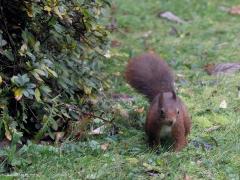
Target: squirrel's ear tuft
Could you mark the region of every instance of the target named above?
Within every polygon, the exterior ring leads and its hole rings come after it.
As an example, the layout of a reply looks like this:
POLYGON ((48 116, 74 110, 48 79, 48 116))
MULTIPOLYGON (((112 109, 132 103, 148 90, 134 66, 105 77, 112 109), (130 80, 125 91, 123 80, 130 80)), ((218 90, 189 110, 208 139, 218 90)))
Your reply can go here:
POLYGON ((177 92, 173 91, 172 90, 173 98, 174 99, 176 100, 177 96, 176 98, 176 93, 177 92))

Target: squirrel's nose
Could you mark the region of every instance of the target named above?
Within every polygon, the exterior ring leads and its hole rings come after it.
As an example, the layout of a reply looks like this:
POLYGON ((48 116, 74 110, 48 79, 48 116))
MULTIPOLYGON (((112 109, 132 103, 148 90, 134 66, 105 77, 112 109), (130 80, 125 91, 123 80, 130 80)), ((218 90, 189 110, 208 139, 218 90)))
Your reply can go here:
POLYGON ((169 119, 167 123, 169 126, 172 126, 175 122, 177 120, 173 119, 169 119))
POLYGON ((169 121, 168 124, 168 125, 172 126, 170 125, 173 125, 173 121, 169 121))

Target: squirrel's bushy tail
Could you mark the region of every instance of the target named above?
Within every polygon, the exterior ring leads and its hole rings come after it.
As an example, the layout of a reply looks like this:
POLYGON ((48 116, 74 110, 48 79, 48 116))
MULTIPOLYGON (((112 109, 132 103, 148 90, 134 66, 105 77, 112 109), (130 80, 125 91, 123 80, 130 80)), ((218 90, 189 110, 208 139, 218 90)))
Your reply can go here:
POLYGON ((130 60, 127 66, 125 74, 125 77, 128 83, 139 92, 145 95, 150 101, 151 102, 155 96, 161 92, 174 92, 174 85, 173 87, 174 79, 171 70, 168 65, 167 63, 162 60, 156 55, 152 53, 145 53, 141 55, 130 59, 130 60))

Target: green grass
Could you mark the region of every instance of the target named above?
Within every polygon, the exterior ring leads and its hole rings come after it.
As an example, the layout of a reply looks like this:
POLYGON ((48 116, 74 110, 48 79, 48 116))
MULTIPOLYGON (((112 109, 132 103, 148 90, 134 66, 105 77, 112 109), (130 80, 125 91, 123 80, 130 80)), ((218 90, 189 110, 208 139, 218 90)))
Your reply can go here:
POLYGON ((16 178, 44 179, 138 179, 182 179, 185 173, 193 179, 230 179, 239 180, 240 176, 240 113, 238 92, 237 88, 240 84, 240 73, 230 76, 210 77, 202 69, 203 65, 209 63, 234 62, 240 60, 239 39, 240 16, 234 16, 220 10, 220 6, 229 7, 239 4, 239 0, 173 0, 169 1, 165 0, 114 0, 113 4, 117 7, 114 13, 119 30, 111 35, 113 40, 121 42, 121 47, 111 49, 112 56, 107 65, 108 71, 114 82, 113 92, 127 93, 135 97, 135 103, 120 103, 122 109, 129 113, 129 119, 119 119, 120 134, 113 136, 103 135, 97 138, 89 137, 88 141, 71 143, 66 142, 59 147, 42 146, 31 144, 23 150, 22 155, 16 158, 18 165, 14 172, 9 175, 16 178), (145 99, 134 91, 126 84, 121 75, 117 77, 116 72, 122 73, 129 57, 139 54, 148 49, 152 49, 168 62, 176 73, 184 75, 184 81, 177 81, 178 93, 188 106, 192 117, 193 124, 191 133, 189 137, 190 141, 189 146, 179 153, 168 152, 163 150, 158 154, 147 148, 143 128, 144 114, 134 113, 134 109, 143 107, 147 108, 147 103, 145 99), (157 17, 158 12, 169 10, 190 23, 182 25, 167 21, 157 17), (217 130, 206 133, 206 129, 214 126, 221 126, 217 130), (224 99, 227 103, 227 108, 222 110, 219 106, 224 99), (201 147, 205 143, 211 144, 211 150, 206 150, 201 147), (170 31, 174 28, 178 31, 179 36, 171 35, 170 31), (101 150, 101 144, 110 144, 106 151, 101 150), (198 142, 200 147, 196 148, 193 142, 198 142), (147 32, 151 32, 148 37, 143 37, 147 32), (151 173, 159 176, 150 176, 151 173))

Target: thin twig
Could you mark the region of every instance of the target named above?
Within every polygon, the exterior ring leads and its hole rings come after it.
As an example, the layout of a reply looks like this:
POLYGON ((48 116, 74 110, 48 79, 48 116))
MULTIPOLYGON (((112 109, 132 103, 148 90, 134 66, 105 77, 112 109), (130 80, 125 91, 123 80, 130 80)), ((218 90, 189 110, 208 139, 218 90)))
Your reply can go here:
POLYGON ((91 43, 89 42, 88 41, 83 35, 80 35, 80 39, 81 37, 82 39, 88 46, 90 48, 96 52, 96 53, 105 58, 105 56, 94 48, 92 44, 91 45, 92 41, 91 43))
POLYGON ((29 109, 31 113, 34 117, 37 121, 38 119, 36 115, 35 115, 31 108, 27 105, 26 105, 28 109, 29 109))
POLYGON ((81 112, 82 114, 90 116, 95 118, 99 118, 100 119, 106 123, 113 124, 113 120, 115 119, 110 120, 110 121, 101 117, 103 115, 99 116, 98 116, 92 113, 85 112, 81 112))

